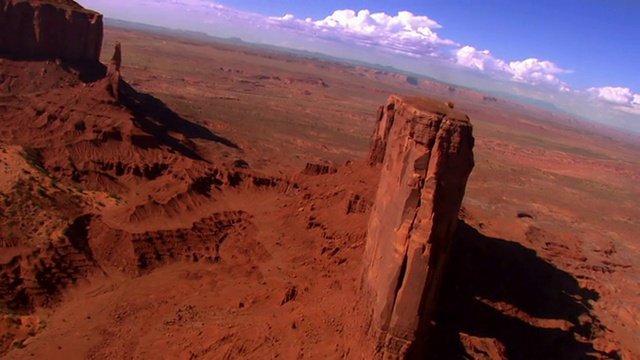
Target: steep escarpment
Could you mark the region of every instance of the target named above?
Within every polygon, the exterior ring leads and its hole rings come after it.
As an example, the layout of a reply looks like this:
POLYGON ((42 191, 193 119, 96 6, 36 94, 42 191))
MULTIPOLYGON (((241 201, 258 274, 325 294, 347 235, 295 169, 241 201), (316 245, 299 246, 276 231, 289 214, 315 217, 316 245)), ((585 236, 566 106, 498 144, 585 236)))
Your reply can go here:
POLYGON ((98 61, 100 54, 103 35, 103 23, 101 14, 84 8, 72 0, 64 1, 0 0, 0 55, 21 58, 58 58, 71 61, 98 61))
POLYGON ((379 187, 369 223, 364 260, 365 269, 363 287, 372 309, 369 333, 377 341, 376 356, 384 359, 405 358, 423 358, 428 348, 428 332, 436 307, 436 302, 444 267, 447 261, 468 177, 474 165, 473 152, 474 140, 470 121, 467 116, 451 108, 448 104, 427 98, 400 98, 392 96, 385 107, 380 110, 378 124, 373 136, 369 160, 370 164, 383 163, 379 187))

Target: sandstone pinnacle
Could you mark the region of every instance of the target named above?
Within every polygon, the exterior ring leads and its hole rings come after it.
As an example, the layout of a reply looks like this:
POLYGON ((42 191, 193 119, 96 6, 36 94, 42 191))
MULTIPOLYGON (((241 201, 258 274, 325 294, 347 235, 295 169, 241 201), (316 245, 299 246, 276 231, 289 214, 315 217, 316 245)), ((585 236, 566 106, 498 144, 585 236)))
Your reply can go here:
POLYGON ((113 97, 117 100, 119 99, 120 89, 120 84, 121 76, 120 71, 122 59, 121 50, 121 46, 120 42, 116 42, 114 53, 110 61, 107 71, 107 89, 113 97))
POLYGON ((386 359, 422 358, 428 352, 428 331, 437 306, 438 291, 450 250, 467 181, 474 164, 472 127, 468 116, 439 101, 423 97, 403 98, 391 96, 386 106, 380 107, 376 129, 373 134, 369 162, 373 165, 382 163, 381 179, 370 219, 364 258, 363 291, 371 306, 371 320, 368 332, 377 342, 376 357, 386 359))

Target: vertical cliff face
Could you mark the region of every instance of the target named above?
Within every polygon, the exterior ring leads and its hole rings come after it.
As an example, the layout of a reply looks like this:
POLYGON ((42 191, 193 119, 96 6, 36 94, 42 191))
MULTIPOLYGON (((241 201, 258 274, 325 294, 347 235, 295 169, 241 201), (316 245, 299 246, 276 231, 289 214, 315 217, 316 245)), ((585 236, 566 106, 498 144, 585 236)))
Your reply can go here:
POLYGON ((72 0, 46 0, 42 1, 28 0, 0 0, 0 55, 33 58, 59 58, 72 61, 95 61, 99 60, 102 43, 103 29, 102 15, 93 11, 85 9, 72 0))
POLYGON ((371 139, 368 160, 369 164, 372 165, 381 164, 384 160, 389 133, 394 122, 395 108, 401 101, 399 97, 395 96, 391 96, 385 106, 380 106, 377 113, 376 122, 371 139))
POLYGON ((444 265, 448 257, 460 207, 465 191, 467 180, 474 165, 472 149, 474 144, 471 124, 467 116, 441 102, 426 98, 400 98, 393 96, 380 111, 376 130, 373 135, 369 160, 371 164, 382 163, 381 177, 374 207, 369 224, 364 260, 363 290, 371 305, 372 315, 369 332, 377 341, 376 355, 380 358, 422 358, 428 349, 428 325, 433 318, 444 265))

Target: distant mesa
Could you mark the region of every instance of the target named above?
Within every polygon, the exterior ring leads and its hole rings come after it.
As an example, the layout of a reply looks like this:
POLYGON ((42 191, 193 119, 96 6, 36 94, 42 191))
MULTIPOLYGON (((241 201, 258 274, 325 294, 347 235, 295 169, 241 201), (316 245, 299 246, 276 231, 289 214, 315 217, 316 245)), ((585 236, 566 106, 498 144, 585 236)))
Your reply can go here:
POLYGON ((103 37, 103 16, 97 12, 86 9, 74 1, 70 0, 46 0, 42 1, 28 0, 0 0, 0 55, 14 58, 59 59, 70 61, 99 61, 103 37))
POLYGON ((417 77, 411 76, 407 76, 406 79, 406 81, 408 84, 416 86, 419 85, 419 81, 417 77))

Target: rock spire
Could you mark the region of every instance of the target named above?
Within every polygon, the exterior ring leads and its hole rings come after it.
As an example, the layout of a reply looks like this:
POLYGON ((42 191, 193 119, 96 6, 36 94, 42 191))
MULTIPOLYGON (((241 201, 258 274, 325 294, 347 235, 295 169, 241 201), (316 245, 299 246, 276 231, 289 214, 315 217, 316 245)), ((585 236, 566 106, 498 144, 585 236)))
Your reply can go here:
POLYGON ((429 325, 436 309, 439 287, 450 250, 467 181, 474 164, 472 127, 468 116, 440 101, 421 97, 400 98, 392 95, 386 105, 380 108, 376 128, 373 134, 369 160, 372 165, 382 164, 381 177, 369 224, 364 259, 363 292, 371 307, 371 320, 368 332, 377 342, 376 357, 383 359, 424 358, 429 348, 429 325))

